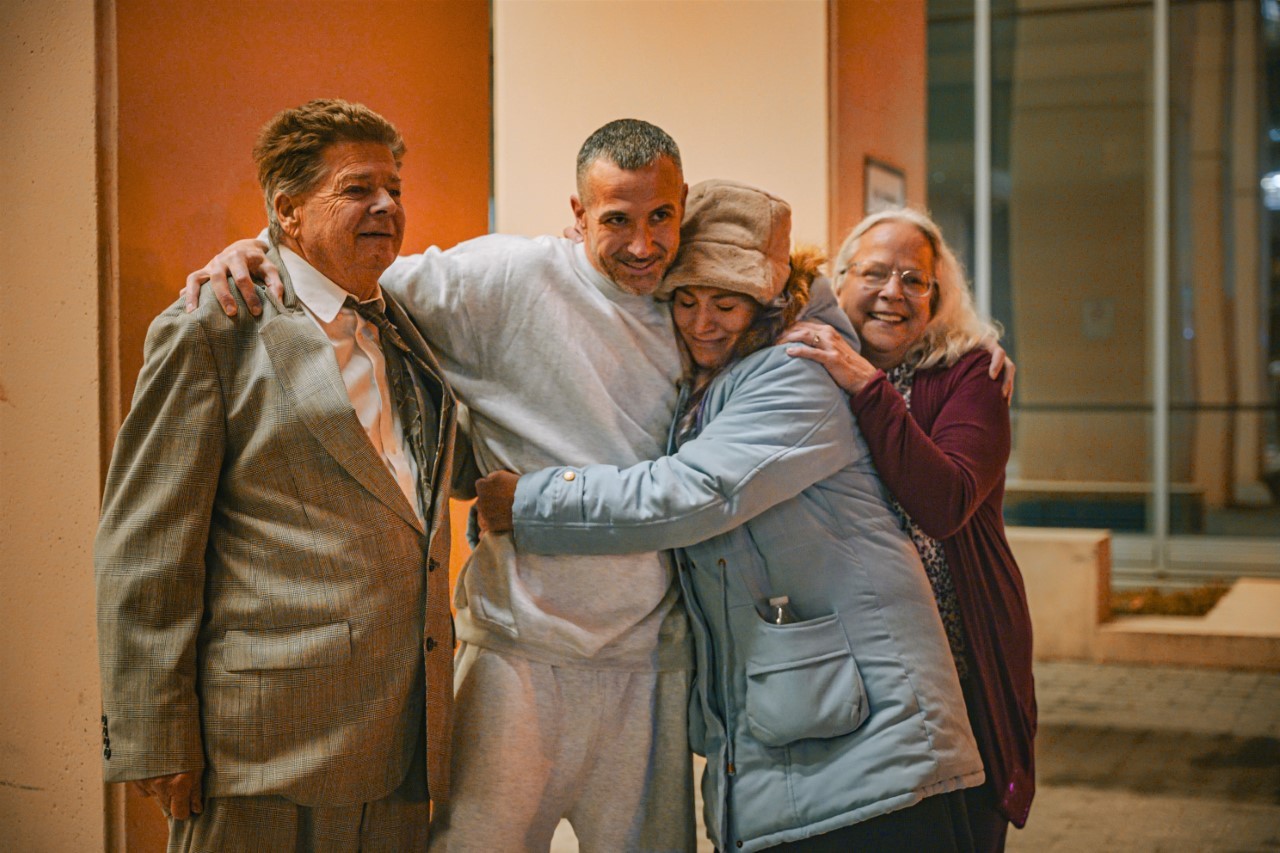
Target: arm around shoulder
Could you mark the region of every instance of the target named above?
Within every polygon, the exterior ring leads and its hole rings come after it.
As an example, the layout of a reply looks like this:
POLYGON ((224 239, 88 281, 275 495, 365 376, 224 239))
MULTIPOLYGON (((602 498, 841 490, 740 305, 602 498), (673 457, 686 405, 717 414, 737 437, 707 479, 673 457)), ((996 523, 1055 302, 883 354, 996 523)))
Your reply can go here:
POLYGON ((703 431, 670 456, 622 469, 606 465, 546 469, 520 477, 513 509, 517 547, 536 553, 624 553, 686 546, 729 531, 850 464, 858 453, 853 437, 853 423, 845 399, 820 366, 788 358, 779 347, 752 356, 716 382, 707 397, 708 415, 703 431))
POLYGON ((540 288, 549 286, 555 268, 554 242, 493 234, 471 239, 445 251, 433 246, 423 253, 398 257, 380 278, 381 285, 403 305, 426 340, 444 360, 455 365, 471 365, 479 370, 487 347, 500 345, 510 330, 511 318, 520 319, 538 297, 540 288))

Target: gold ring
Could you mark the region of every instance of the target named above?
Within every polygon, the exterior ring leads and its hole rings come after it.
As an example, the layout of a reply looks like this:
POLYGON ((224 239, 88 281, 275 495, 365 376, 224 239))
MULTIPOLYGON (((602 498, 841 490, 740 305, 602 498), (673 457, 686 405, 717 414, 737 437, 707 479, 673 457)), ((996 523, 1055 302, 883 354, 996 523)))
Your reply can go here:
POLYGON ((819 336, 815 333, 812 339, 812 344, 814 348, 820 348, 821 342, 819 336))

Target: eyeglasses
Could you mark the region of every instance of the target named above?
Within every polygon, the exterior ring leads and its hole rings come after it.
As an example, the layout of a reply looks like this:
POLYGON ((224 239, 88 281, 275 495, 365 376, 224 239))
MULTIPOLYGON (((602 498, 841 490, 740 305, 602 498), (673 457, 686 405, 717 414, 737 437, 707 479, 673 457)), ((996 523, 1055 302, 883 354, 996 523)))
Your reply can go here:
POLYGON ((851 268, 846 268, 841 274, 852 271, 859 280, 862 287, 870 291, 883 289, 894 276, 898 277, 902 292, 906 297, 917 299, 923 298, 930 293, 936 282, 922 271, 917 269, 900 269, 890 267, 882 263, 872 262, 854 263, 851 268))

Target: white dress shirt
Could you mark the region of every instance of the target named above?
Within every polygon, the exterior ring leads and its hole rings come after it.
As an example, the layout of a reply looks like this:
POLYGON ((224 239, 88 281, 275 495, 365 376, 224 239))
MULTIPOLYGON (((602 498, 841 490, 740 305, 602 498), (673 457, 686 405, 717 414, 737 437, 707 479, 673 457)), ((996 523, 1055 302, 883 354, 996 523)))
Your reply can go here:
MULTIPOLYGON (((418 473, 416 461, 406 447, 398 408, 391 399, 378 328, 345 303, 354 297, 288 248, 278 247, 296 295, 308 314, 332 344, 336 361, 353 408, 367 436, 420 519, 422 515, 417 494, 418 473)), ((385 303, 380 290, 371 300, 381 312, 385 303)))

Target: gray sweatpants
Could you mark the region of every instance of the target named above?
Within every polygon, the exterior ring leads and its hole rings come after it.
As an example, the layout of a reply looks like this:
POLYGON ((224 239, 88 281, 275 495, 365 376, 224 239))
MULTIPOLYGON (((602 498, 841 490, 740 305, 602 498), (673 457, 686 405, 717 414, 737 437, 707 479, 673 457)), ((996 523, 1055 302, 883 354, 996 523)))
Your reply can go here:
POLYGON ((625 851, 691 851, 695 849, 691 758, 687 743, 686 722, 690 672, 624 672, 552 666, 463 643, 456 662, 455 728, 450 806, 434 815, 431 836, 432 853, 464 851, 546 851, 561 817, 570 821, 584 853, 621 853, 625 851))

